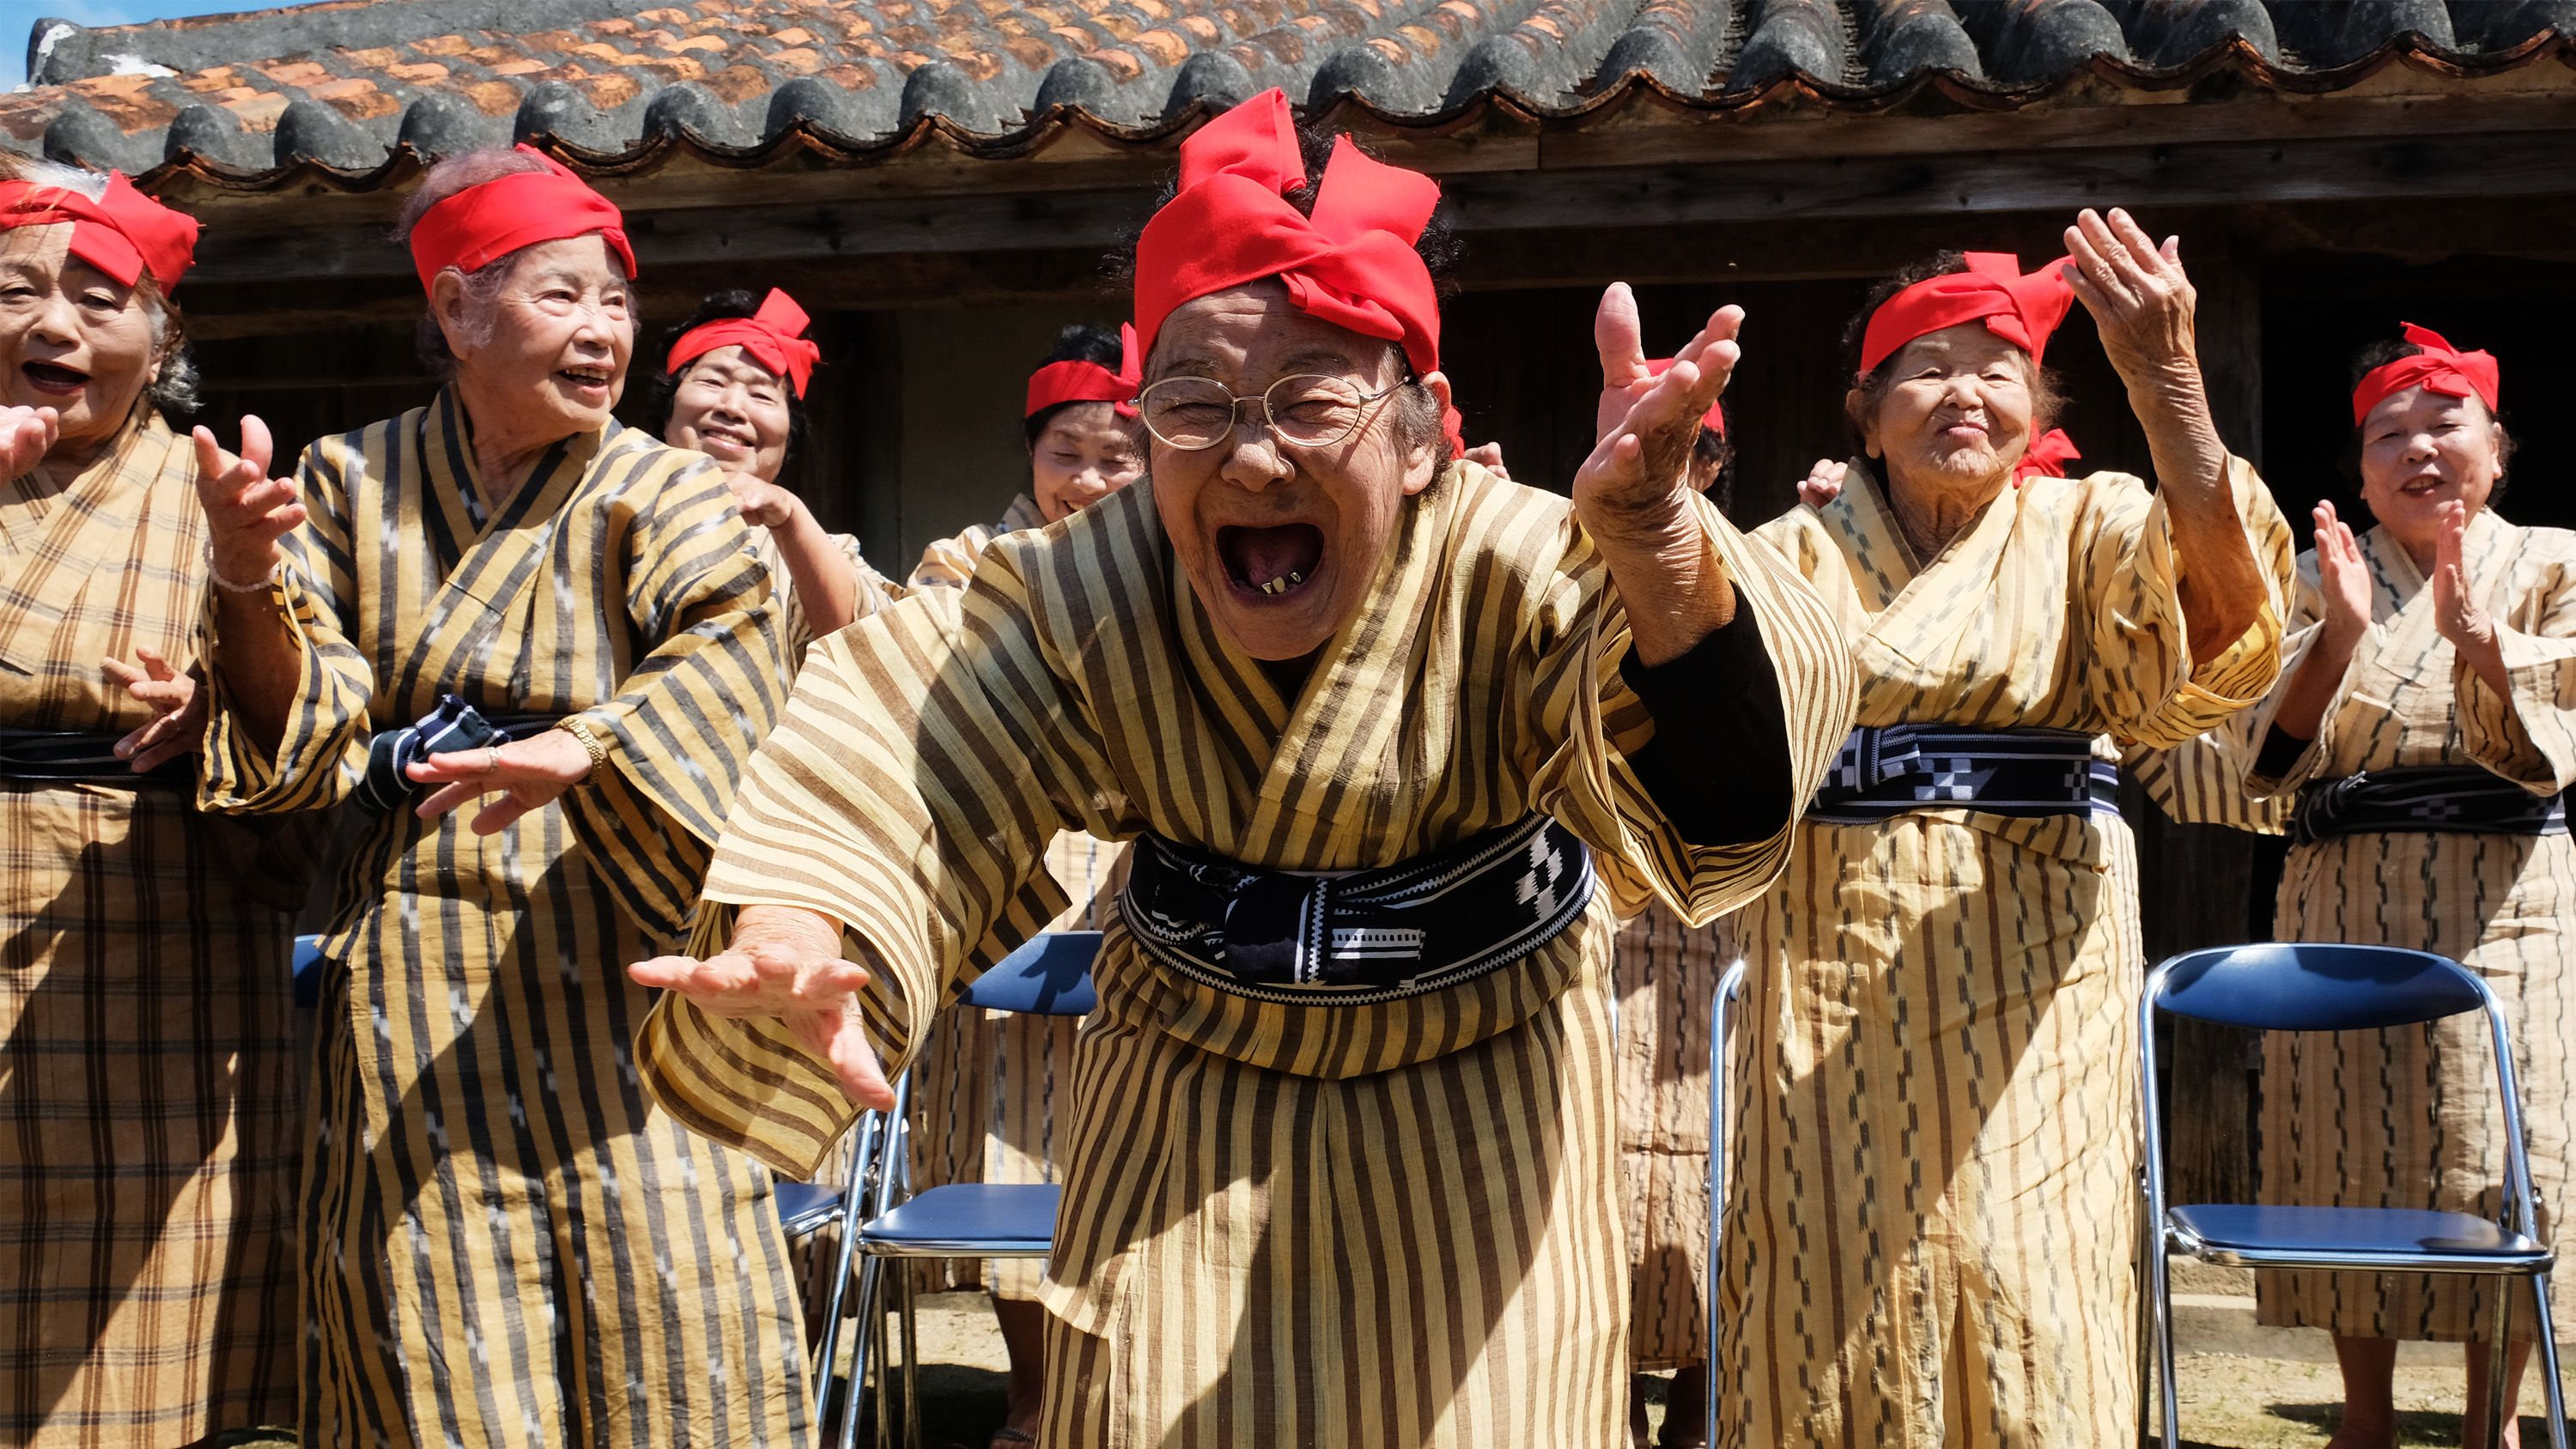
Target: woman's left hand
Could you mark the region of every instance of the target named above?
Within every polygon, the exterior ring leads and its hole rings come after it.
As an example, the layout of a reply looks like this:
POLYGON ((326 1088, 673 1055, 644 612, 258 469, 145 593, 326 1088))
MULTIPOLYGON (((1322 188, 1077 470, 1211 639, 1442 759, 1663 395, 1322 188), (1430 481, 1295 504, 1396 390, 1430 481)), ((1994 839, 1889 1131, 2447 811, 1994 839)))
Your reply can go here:
POLYGON ((472 799, 497 794, 502 797, 485 805, 472 819, 471 828, 479 835, 496 834, 530 812, 546 805, 589 776, 593 761, 587 748, 568 731, 547 729, 530 738, 462 751, 435 754, 409 767, 409 778, 417 783, 441 785, 416 808, 422 818, 436 818, 472 799))
POLYGON ((2071 262, 2068 275, 2073 291, 2094 319, 2106 354, 2123 381, 2133 388, 2179 373, 2196 376, 2198 368, 2194 319, 2197 293, 2179 261, 2178 237, 2169 237, 2159 246, 2123 209, 2114 208, 2107 218, 2087 208, 2064 234, 2071 262))
POLYGON ((164 657, 149 648, 137 646, 138 665, 111 658, 101 661, 108 678, 155 711, 154 719, 122 737, 113 748, 117 757, 128 760, 134 773, 146 773, 171 760, 200 750, 206 724, 205 696, 192 675, 175 670, 164 657))
POLYGON ((2495 621, 2478 599, 2464 563, 2464 538, 2470 515, 2465 505, 2457 501, 2441 504, 2433 582, 2436 630, 2500 696, 2510 692, 2495 621))

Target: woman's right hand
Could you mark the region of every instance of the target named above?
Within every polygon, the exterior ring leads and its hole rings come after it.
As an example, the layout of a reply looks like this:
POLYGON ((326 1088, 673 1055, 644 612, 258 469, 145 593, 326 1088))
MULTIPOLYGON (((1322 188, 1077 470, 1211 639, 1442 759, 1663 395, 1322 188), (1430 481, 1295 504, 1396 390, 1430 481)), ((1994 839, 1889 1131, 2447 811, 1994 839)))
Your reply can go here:
POLYGON ((727 487, 735 501, 738 513, 748 524, 767 529, 780 529, 794 522, 802 502, 792 491, 748 473, 737 472, 727 475, 727 487))
POLYGON ((268 577, 281 559, 279 540, 304 522, 308 514, 293 480, 270 477, 273 443, 265 423, 253 414, 241 419, 242 448, 238 455, 223 450, 210 430, 202 425, 192 430, 198 461, 197 491, 208 522, 215 573, 222 580, 245 584, 268 577))
POLYGON ((868 1110, 891 1110, 894 1092, 867 1037, 858 994, 870 980, 869 972, 840 955, 838 928, 814 912, 789 907, 745 906, 727 950, 703 960, 669 955, 628 966, 629 977, 646 988, 677 992, 717 1017, 775 1017, 832 1069, 847 1099, 868 1110))
POLYGON ((52 447, 58 433, 58 414, 54 408, 0 407, 0 480, 15 479, 33 471, 52 447))
POLYGON ((1796 486, 1800 501, 1810 507, 1821 509, 1839 498, 1848 470, 1848 463, 1821 457, 1815 462, 1808 475, 1796 486))
POLYGON ((2368 564, 2362 556, 2353 530, 2340 519, 2331 501, 2321 501, 2314 510, 2315 543, 2324 613, 2321 623, 2325 645, 2339 655, 2348 657, 2373 622, 2374 587, 2368 564))

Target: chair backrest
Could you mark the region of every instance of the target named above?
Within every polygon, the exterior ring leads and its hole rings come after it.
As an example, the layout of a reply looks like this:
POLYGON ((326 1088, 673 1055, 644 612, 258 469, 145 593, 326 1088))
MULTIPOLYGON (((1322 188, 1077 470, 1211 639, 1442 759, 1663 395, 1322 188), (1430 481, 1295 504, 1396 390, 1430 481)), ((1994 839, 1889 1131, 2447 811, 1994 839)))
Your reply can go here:
POLYGON ((978 977, 962 994, 964 1003, 999 1011, 1054 1016, 1080 1016, 1089 1013, 1098 1003, 1089 972, 1101 946, 1102 934, 1097 931, 1046 932, 1029 940, 978 977))
POLYGON ((2193 951, 2166 962, 2152 1006, 2172 1014, 2257 1030, 2314 1031, 2368 1030, 2424 1022, 2484 1008, 2485 988, 2469 970, 2441 955, 2387 946, 2308 943, 2263 943, 2193 951))
POLYGON ((321 937, 316 935, 300 935, 295 938, 292 965, 293 999, 296 1007, 309 1009, 318 1005, 325 959, 320 952, 321 937))

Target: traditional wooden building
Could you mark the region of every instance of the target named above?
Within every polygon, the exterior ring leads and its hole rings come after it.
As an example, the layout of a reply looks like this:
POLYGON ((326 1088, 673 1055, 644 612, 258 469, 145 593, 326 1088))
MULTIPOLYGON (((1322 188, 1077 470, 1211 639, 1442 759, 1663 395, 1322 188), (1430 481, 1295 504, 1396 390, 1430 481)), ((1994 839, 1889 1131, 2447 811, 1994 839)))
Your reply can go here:
MULTIPOLYGON (((1102 263, 1146 216, 1182 138, 1210 114, 1274 84, 1306 115, 1441 178, 1462 249, 1445 350, 1472 440, 1499 439, 1520 477, 1562 481, 1587 446, 1595 375, 1587 320, 1603 282, 1639 282, 1654 344, 1673 345, 1718 301, 1747 306, 1746 364, 1727 403, 1743 453, 1739 514, 1777 512, 1810 459, 1842 450, 1838 335, 1868 278, 1943 245, 2051 255, 2076 208, 2125 203, 2182 244, 2201 293, 2200 338, 2229 442, 2260 462, 2292 511, 2341 489, 2346 357, 2410 319, 2501 355, 2522 446, 2508 512, 2528 522, 2576 522, 2566 479, 2576 447, 2546 421, 2576 384, 2564 330, 2576 292, 2576 0, 672 0, 335 0, 285 9, 99 29, 39 20, 30 39, 30 88, 0 98, 0 146, 127 170, 209 224, 184 297, 218 423, 255 409, 297 439, 382 416, 427 391, 409 342, 420 299, 387 226, 426 159, 517 138, 584 171, 625 208, 644 264, 647 312, 670 320, 710 287, 787 285, 817 313, 826 351, 800 483, 887 566, 968 520, 993 517, 1022 477, 1016 415, 1024 373, 1059 324, 1121 315, 1102 263)), ((2246 839, 2147 824, 2151 948, 2243 936, 2267 892, 2246 839)), ((2051 354, 2075 400, 2068 424, 2092 463, 2145 470, 2144 447, 2081 315, 2051 354)))

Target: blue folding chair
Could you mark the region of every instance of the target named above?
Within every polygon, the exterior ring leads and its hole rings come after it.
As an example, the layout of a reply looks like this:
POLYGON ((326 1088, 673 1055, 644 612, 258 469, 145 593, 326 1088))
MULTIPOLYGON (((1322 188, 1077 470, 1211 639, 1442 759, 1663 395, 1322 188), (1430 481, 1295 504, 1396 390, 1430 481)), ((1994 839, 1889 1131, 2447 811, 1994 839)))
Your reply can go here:
POLYGON ((1709 1391, 1705 1394, 1704 1443, 1718 1443, 1718 1373, 1720 1341, 1719 1295, 1727 1162, 1731 1146, 1726 1069, 1730 1018, 1735 1004, 1740 1001, 1748 967, 1740 956, 1723 971, 1713 996, 1710 1047, 1710 1148, 1708 1162, 1709 1209, 1704 1294, 1709 1391))
MULTIPOLYGON (((2443 956, 2392 947, 2277 943, 2200 950, 2175 957, 2150 972, 2140 1006, 2140 1056, 2144 1110, 2144 1187, 2148 1229, 2143 1237, 2164 1449, 2176 1449, 2178 1430, 2167 1257, 2172 1252, 2215 1264, 2278 1269, 2460 1274, 2525 1279, 2532 1285, 2552 1449, 2569 1449, 2548 1288, 2555 1253, 2539 1240, 2519 1098, 2505 1019, 2497 1001, 2478 975, 2443 956), (2340 1032, 2416 1025, 2475 1011, 2485 1015, 2505 1117, 2506 1187, 2500 1220, 2429 1210, 2218 1204, 2168 1205, 2159 1120, 2154 1032, 2157 1012, 2263 1031, 2340 1032)), ((2512 1292, 2507 1285, 2494 1324, 2487 1444, 2499 1444, 2506 1419, 2505 1384, 2512 1292)))
MULTIPOLYGON (((919 1445, 913 1277, 900 1266, 903 1260, 1045 1258, 1050 1252, 1061 1190, 1052 1184, 959 1183, 911 1192, 907 1136, 911 1072, 896 1081, 896 1107, 861 1146, 865 1192, 850 1192, 844 1201, 841 1272, 835 1287, 832 1330, 839 1328, 841 1290, 848 1285, 853 1251, 860 1259, 852 1379, 838 1443, 846 1449, 856 1445, 858 1394, 875 1362, 877 1442, 888 1444, 889 1397, 877 1330, 888 1263, 894 1263, 892 1303, 901 1323, 903 1422, 906 1444, 919 1445)), ((991 967, 964 992, 959 1005, 1010 1013, 1079 1018, 1097 1005, 1089 972, 1102 943, 1099 931, 1074 931, 1039 935, 991 967)))
POLYGON ((292 960, 293 1005, 300 1009, 310 1010, 318 1006, 322 977, 326 962, 320 950, 321 937, 317 935, 300 935, 295 938, 292 960))

